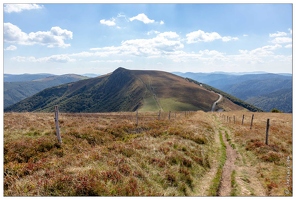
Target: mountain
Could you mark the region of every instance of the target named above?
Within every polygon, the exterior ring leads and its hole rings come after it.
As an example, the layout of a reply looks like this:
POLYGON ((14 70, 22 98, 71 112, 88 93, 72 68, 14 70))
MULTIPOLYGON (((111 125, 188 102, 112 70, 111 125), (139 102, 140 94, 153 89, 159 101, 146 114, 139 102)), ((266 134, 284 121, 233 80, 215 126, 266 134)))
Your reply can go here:
MULTIPOLYGON (((80 80, 88 78, 83 76, 72 74, 59 75, 55 75, 45 76, 44 74, 40 75, 41 74, 37 74, 35 75, 18 75, 21 81, 17 82, 4 82, 4 108, 5 108, 18 102, 43 90, 47 88, 59 85, 66 83, 74 82, 80 80), (29 81, 23 81, 25 80, 31 80, 29 81), (38 79, 33 79, 33 78, 37 78, 38 79)), ((12 77, 8 77, 8 80, 15 80, 16 76, 10 76, 12 77)))
POLYGON ((210 85, 218 89, 230 94, 263 110, 267 112, 271 111, 270 107, 279 109, 284 112, 292 112, 292 75, 286 74, 274 74, 270 73, 258 74, 247 74, 241 75, 214 73, 190 73, 192 72, 184 73, 176 72, 174 73, 183 77, 187 77, 197 81, 203 83, 210 85))
POLYGON ((82 74, 82 76, 90 77, 91 78, 101 76, 99 74, 89 73, 85 73, 87 74, 82 74))
POLYGON ((256 97, 249 98, 247 101, 252 104, 257 106, 263 108, 263 110, 267 110, 270 111, 275 108, 282 111, 292 113, 292 90, 290 89, 281 89, 274 92, 264 95, 256 97))
MULTIPOLYGON (((210 111, 213 104, 219 97, 216 93, 212 92, 201 86, 176 75, 169 73, 160 71, 140 70, 129 70, 122 68, 118 68, 112 73, 97 77, 83 80, 72 83, 65 84, 46 89, 24 100, 5 109, 5 112, 13 111, 18 112, 29 111, 37 111, 52 112, 55 105, 59 105, 60 112, 104 112, 133 111, 137 110, 144 111, 159 111, 157 110, 172 111, 197 110, 210 111)), ((243 110, 244 108, 235 104, 225 97, 217 106, 217 109, 232 110, 243 110)))
POLYGON ((53 74, 43 73, 39 73, 41 74, 4 74, 3 79, 4 77, 4 82, 17 82, 30 81, 43 78, 50 77, 48 76, 53 76, 53 74))

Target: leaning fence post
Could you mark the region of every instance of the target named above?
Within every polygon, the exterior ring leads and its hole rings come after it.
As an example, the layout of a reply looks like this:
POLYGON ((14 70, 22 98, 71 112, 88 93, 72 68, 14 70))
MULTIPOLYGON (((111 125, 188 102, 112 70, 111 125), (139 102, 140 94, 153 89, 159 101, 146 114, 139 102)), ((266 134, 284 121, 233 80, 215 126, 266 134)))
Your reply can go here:
POLYGON ((266 133, 266 139, 265 144, 268 145, 268 138, 269 124, 269 119, 267 119, 266 133))
POLYGON ((244 118, 244 114, 242 117, 242 124, 243 126, 244 118))
POLYGON ((251 125, 250 124, 250 129, 252 129, 253 122, 254 114, 252 114, 251 125))
POLYGON ((62 143, 62 139, 61 139, 59 127, 58 116, 59 112, 58 111, 58 106, 55 106, 55 118, 56 132, 57 138, 59 143, 62 143))

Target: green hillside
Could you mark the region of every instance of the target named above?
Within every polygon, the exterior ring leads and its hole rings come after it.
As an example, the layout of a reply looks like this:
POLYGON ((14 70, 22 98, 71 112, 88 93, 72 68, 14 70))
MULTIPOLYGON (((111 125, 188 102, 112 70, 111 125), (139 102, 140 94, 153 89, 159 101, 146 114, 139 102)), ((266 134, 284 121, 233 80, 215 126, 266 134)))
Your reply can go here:
POLYGON ((201 83, 209 85, 216 88, 233 96, 257 107, 266 112, 268 112, 273 108, 277 108, 284 112, 292 112, 292 74, 276 74, 270 73, 248 74, 235 74, 216 72, 218 73, 190 73, 192 72, 185 73, 175 72, 175 74, 192 79, 201 83))
MULTIPOLYGON (((52 112, 55 105, 59 105, 60 112, 104 112, 133 111, 137 110, 144 111, 155 111, 162 110, 167 111, 172 110, 197 110, 210 111, 213 103, 218 99, 218 95, 181 77, 166 72, 143 70, 128 70, 123 68, 119 68, 111 74, 79 81, 74 83, 65 84, 46 89, 24 100, 5 109, 5 112, 13 111, 17 112, 32 111, 52 112)), ((229 110, 229 104, 232 110, 242 110, 243 108, 227 100, 227 105, 229 110)), ((220 103, 218 107, 223 109, 223 103, 220 103)))
POLYGON ((261 108, 266 111, 270 111, 275 108, 283 112, 287 112, 292 113, 292 90, 290 89, 283 89, 269 94, 251 98, 247 100, 248 102, 261 108))
POLYGON ((253 105, 243 101, 242 100, 235 97, 227 93, 213 87, 206 84, 203 84, 197 81, 187 78, 185 79, 189 80, 189 81, 199 85, 203 85, 203 87, 211 91, 213 91, 220 94, 224 97, 228 99, 236 104, 241 106, 251 111, 256 112, 262 112, 262 110, 253 105))
POLYGON ((7 77, 7 80, 9 80, 13 82, 4 82, 4 108, 5 108, 18 102, 39 92, 47 88, 60 85, 66 83, 74 82, 80 80, 85 79, 88 77, 73 74, 57 75, 51 75, 46 77, 36 74, 38 75, 29 75, 31 76, 24 74, 26 75, 16 75, 7 77), (30 80, 26 80, 30 78, 36 78, 38 79, 30 80), (13 81, 17 78, 21 81, 13 81))

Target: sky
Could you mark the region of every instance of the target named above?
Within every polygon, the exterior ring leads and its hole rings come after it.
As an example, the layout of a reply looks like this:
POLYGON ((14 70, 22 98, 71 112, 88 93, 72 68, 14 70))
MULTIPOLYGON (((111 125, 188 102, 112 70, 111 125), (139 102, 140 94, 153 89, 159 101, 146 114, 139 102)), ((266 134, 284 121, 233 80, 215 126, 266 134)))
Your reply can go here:
POLYGON ((68 74, 68 73, 81 74, 89 73, 104 74, 114 71, 117 67, 123 67, 128 69, 157 70, 172 72, 245 72, 262 71, 274 73, 292 73, 292 3, 274 4, 239 4, 231 3, 217 4, 194 3, 148 4, 131 3, 125 4, 115 3, 111 4, 93 3, 84 4, 66 3, 62 4, 54 3, 42 3, 40 4, 3 4, 3 71, 10 74, 37 73, 68 74))

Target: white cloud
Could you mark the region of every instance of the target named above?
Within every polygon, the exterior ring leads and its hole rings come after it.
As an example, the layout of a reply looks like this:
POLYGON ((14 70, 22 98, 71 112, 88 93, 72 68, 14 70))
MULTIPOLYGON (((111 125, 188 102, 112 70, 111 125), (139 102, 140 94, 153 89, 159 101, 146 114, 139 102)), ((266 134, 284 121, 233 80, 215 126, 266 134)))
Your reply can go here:
POLYGON ((237 37, 233 37, 227 36, 223 37, 219 34, 216 32, 210 32, 212 33, 205 32, 201 30, 197 30, 199 31, 196 31, 186 34, 188 44, 200 42, 212 42, 212 41, 221 39, 223 42, 227 42, 233 40, 238 40, 238 38, 237 37))
POLYGON ((106 20, 104 19, 100 20, 100 23, 108 26, 115 26, 116 25, 115 20, 113 17, 111 20, 106 20))
POLYGON ((49 62, 55 62, 62 63, 73 62, 76 60, 71 58, 67 55, 54 55, 52 56, 43 58, 42 61, 49 62))
POLYGON ((161 33, 158 31, 152 30, 148 32, 147 31, 147 35, 157 34, 161 33))
POLYGON ((292 38, 286 37, 277 37, 270 42, 276 44, 288 43, 292 43, 292 38))
POLYGON ((158 57, 169 54, 175 51, 184 47, 178 34, 174 32, 165 32, 159 33, 153 38, 149 39, 136 39, 123 41, 120 46, 114 46, 98 48, 91 48, 90 51, 95 51, 94 56, 98 56, 103 57, 111 55, 129 55, 149 57, 158 57))
POLYGON ((3 50, 9 51, 13 51, 17 49, 17 47, 13 45, 11 45, 9 46, 3 50))
POLYGON ((272 65, 277 62, 281 62, 281 60, 285 59, 285 62, 288 62, 288 56, 281 55, 279 59, 278 55, 274 51, 283 47, 279 44, 274 44, 276 45, 268 45, 251 50, 239 50, 239 54, 233 55, 228 55, 229 60, 233 63, 237 63, 235 64, 241 63, 241 66, 245 65, 249 66, 253 66, 265 64, 272 64, 272 65))
POLYGON ((22 44, 24 44, 27 40, 28 42, 28 35, 25 33, 21 31, 21 29, 14 25, 10 23, 4 23, 3 31, 4 37, 4 41, 7 42, 16 42, 22 44))
POLYGON ((249 36, 247 34, 243 34, 244 38, 245 37, 249 36))
POLYGON ((137 20, 142 22, 146 24, 153 23, 156 21, 154 20, 152 20, 147 17, 144 13, 140 13, 142 14, 139 14, 136 16, 129 18, 130 22, 131 21, 137 20))
POLYGON ((26 56, 15 56, 17 57, 13 57, 10 59, 18 62, 38 62, 38 58, 37 60, 34 56, 24 57, 26 56))
POLYGON ((273 51, 282 47, 281 45, 277 44, 273 45, 269 45, 254 49, 250 51, 246 50, 239 50, 240 53, 244 55, 249 55, 264 56, 273 55, 274 53, 273 51))
POLYGON ((84 52, 70 54, 70 56, 77 57, 89 57, 94 56, 94 53, 84 51, 84 52))
POLYGON ((93 60, 95 61, 91 61, 89 62, 102 63, 106 62, 109 63, 130 63, 134 61, 130 60, 93 60))
POLYGON ((161 20, 160 23, 160 25, 163 25, 164 23, 165 22, 161 20))
POLYGON ((73 62, 77 60, 71 58, 67 55, 62 54, 60 55, 53 55, 48 57, 36 58, 33 56, 28 57, 18 56, 11 58, 11 60, 14 60, 18 62, 31 62, 48 63, 53 62, 62 63, 73 62))
POLYGON ((19 13, 17 12, 22 12, 24 10, 43 9, 43 5, 31 4, 4 4, 4 12, 9 13, 15 12, 19 13))
POLYGON ((54 47, 61 47, 63 48, 68 47, 71 45, 65 43, 64 40, 71 39, 73 38, 73 34, 72 32, 65 29, 61 29, 60 27, 52 27, 50 31, 44 31, 32 32, 28 34, 24 32, 18 27, 17 26, 10 23, 4 23, 4 29, 3 27, 4 36, 4 40, 5 42, 21 44, 22 45, 33 45, 35 44, 44 45, 51 48, 54 47))
POLYGON ((276 31, 278 32, 276 33, 269 34, 269 37, 282 37, 287 35, 287 33, 283 32, 276 31))
POLYGON ((227 42, 233 40, 239 40, 237 39, 239 38, 235 37, 226 36, 221 38, 223 42, 227 42))
POLYGON ((292 44, 289 44, 284 47, 286 48, 292 48, 292 44))
POLYGON ((292 29, 288 28, 290 29, 288 29, 290 34, 292 34, 292 29))

